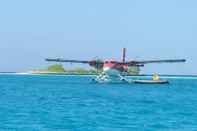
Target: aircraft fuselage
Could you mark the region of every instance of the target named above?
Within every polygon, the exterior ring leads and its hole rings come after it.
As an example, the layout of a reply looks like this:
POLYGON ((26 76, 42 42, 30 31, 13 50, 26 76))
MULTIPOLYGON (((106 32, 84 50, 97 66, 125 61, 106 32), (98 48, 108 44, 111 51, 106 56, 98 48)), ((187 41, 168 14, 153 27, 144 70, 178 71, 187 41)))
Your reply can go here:
POLYGON ((118 62, 114 61, 105 61, 104 65, 103 66, 103 72, 109 76, 119 76, 122 72, 126 72, 128 69, 128 65, 124 64, 119 64, 118 62))

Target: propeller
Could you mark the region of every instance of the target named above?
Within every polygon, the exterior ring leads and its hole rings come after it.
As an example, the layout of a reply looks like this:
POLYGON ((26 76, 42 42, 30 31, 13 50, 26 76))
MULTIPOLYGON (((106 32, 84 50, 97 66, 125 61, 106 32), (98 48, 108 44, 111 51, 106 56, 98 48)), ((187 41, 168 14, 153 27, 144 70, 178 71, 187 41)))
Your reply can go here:
POLYGON ((90 60, 89 65, 97 69, 97 71, 102 69, 103 68, 104 62, 100 59, 96 59, 91 61, 90 60))

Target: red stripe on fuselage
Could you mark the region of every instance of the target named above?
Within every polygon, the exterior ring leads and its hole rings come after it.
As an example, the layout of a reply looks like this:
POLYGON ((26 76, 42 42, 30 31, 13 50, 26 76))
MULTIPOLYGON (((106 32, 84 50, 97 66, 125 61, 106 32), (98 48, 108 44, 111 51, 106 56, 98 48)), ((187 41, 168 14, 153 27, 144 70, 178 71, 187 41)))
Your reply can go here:
POLYGON ((126 64, 119 64, 118 62, 114 61, 106 61, 103 66, 105 69, 106 67, 109 68, 115 69, 120 71, 124 71, 128 70, 128 65, 126 64))

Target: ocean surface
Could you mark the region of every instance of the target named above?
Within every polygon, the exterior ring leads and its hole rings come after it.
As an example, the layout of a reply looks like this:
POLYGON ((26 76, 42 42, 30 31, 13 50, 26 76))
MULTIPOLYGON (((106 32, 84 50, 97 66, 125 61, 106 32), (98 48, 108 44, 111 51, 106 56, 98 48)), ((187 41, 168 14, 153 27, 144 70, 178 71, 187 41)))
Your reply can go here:
MULTIPOLYGON (((169 79, 170 84, 166 85, 151 85, 129 84, 101 84, 91 83, 92 76, 58 76, 36 75, 1 75, 0 76, 0 131, 197 131, 197 77, 166 77, 162 79, 169 79)), ((150 77, 131 77, 128 79, 146 79, 150 77)))

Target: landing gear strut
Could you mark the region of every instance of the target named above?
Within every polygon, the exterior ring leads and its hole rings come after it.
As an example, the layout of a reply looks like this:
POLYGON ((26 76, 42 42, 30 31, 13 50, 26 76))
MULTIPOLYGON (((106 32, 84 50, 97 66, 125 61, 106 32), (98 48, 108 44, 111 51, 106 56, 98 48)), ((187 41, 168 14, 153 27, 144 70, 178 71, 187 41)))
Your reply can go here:
POLYGON ((128 80, 123 76, 119 74, 120 75, 110 76, 105 73, 103 71, 102 73, 98 75, 95 79, 92 80, 99 83, 113 83, 124 82, 128 82, 128 80))

